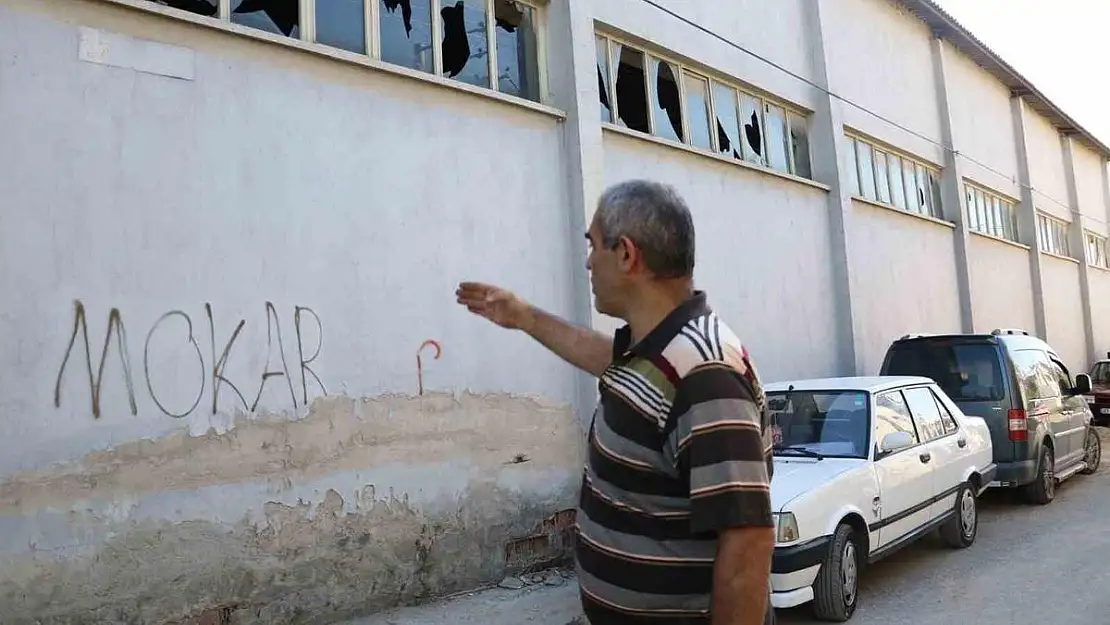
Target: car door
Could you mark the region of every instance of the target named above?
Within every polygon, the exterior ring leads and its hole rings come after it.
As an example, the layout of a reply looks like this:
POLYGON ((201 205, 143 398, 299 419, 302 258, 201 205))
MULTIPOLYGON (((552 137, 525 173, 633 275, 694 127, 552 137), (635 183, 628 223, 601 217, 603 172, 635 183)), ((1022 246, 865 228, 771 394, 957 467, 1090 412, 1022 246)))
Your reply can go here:
POLYGON ((930 457, 928 462, 932 467, 934 487, 933 501, 930 507, 929 520, 934 520, 954 508, 958 487, 962 480, 963 465, 960 461, 967 443, 966 436, 960 432, 954 419, 927 385, 903 390, 921 441, 930 457))
POLYGON ((878 519, 872 524, 879 527, 878 548, 892 544, 927 523, 930 517, 930 501, 934 494, 933 465, 927 458, 928 454, 926 447, 920 443, 908 404, 899 389, 878 393, 875 397, 873 437, 874 466, 880 490, 876 506, 878 519), (910 433, 915 441, 913 446, 887 454, 882 453, 879 446, 884 436, 899 431, 910 433))
POLYGON ((1074 385, 1069 373, 1064 365, 1057 359, 1050 356, 1050 362, 1060 395, 1062 420, 1065 426, 1062 436, 1067 439, 1068 455, 1064 456, 1058 452, 1057 459, 1057 468, 1064 468, 1076 461, 1083 455, 1086 430, 1087 426, 1087 410, 1086 401, 1083 396, 1071 394, 1074 385))

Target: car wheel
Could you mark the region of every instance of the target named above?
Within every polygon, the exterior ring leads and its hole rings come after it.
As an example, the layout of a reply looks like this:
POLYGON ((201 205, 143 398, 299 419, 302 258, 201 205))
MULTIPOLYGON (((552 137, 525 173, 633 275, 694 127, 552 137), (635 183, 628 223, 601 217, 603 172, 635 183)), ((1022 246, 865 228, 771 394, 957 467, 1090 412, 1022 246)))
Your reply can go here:
POLYGON ((978 519, 977 500, 974 490, 965 482, 957 493, 953 517, 946 522, 940 529, 940 534, 945 543, 954 548, 967 548, 973 544, 977 535, 978 519))
POLYGON ((833 538, 830 547, 813 586, 814 594, 813 608, 815 617, 820 620, 839 622, 847 621, 855 611, 858 600, 858 590, 860 567, 867 555, 859 552, 860 543, 856 538, 854 529, 849 524, 843 523, 838 526, 833 538))
POLYGON ((1025 494, 1028 502, 1038 505, 1046 505, 1054 499, 1056 487, 1056 482, 1054 474, 1054 455, 1052 449, 1047 445, 1042 445, 1042 451, 1039 459, 1037 476, 1034 481, 1025 487, 1025 494))
POLYGON ((1098 469, 1101 461, 1101 442, 1099 436, 1094 427, 1088 427, 1085 440, 1084 449, 1085 449, 1084 460, 1086 466, 1080 473, 1088 475, 1094 474, 1098 469))

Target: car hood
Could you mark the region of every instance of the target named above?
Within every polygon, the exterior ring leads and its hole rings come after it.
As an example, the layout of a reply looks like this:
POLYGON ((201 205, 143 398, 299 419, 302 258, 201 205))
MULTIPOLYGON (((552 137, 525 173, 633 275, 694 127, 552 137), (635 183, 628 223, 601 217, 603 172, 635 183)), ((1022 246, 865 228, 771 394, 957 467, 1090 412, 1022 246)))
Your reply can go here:
POLYGON ((862 459, 826 458, 820 460, 796 457, 774 457, 774 472, 771 484, 772 509, 778 511, 795 498, 830 483, 838 476, 852 469, 866 465, 867 461, 862 459))

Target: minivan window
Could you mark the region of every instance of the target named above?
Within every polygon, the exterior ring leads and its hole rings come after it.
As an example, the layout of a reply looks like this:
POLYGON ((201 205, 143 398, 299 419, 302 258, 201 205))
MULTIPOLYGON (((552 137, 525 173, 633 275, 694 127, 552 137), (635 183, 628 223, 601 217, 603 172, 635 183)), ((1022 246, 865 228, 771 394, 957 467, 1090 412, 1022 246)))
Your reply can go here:
POLYGON ((1028 350, 1019 350, 1012 353, 1014 368, 1025 399, 1046 399, 1060 396, 1061 392, 1060 383, 1055 370, 1055 366, 1044 351, 1032 349, 1028 350))
POLYGON ((954 402, 999 401, 1005 397, 1005 388, 996 346, 989 344, 959 343, 940 343, 927 340, 896 344, 892 347, 885 375, 921 376, 933 379, 954 402))

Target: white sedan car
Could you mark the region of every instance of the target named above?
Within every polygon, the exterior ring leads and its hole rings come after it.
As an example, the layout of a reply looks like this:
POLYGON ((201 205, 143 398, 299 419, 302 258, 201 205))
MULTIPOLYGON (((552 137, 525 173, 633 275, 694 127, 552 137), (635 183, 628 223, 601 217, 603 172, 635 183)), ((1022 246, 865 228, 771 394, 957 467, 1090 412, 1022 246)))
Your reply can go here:
POLYGON ((809 380, 769 384, 765 387, 775 445, 771 497, 777 521, 777 534, 772 573, 772 604, 779 609, 811 602, 817 619, 842 622, 849 619, 856 609, 860 569, 938 528, 943 539, 954 548, 966 548, 974 542, 978 526, 977 497, 995 478, 990 432, 982 418, 966 416, 931 379, 917 377, 876 377, 809 380))

